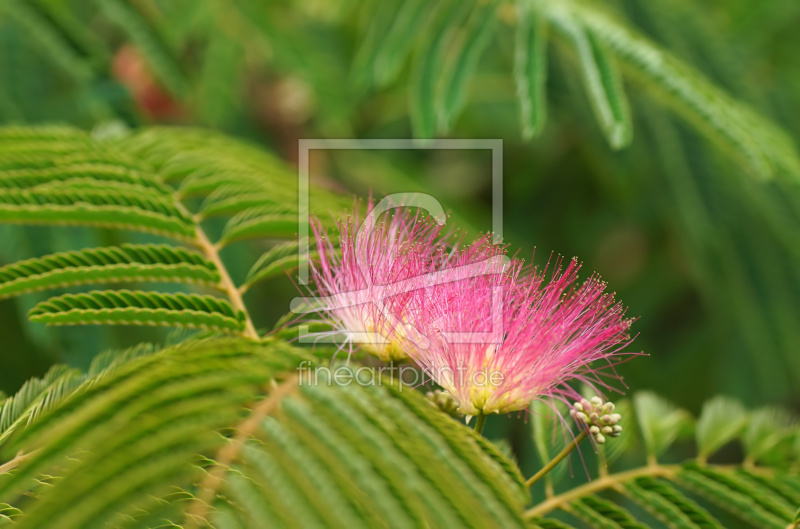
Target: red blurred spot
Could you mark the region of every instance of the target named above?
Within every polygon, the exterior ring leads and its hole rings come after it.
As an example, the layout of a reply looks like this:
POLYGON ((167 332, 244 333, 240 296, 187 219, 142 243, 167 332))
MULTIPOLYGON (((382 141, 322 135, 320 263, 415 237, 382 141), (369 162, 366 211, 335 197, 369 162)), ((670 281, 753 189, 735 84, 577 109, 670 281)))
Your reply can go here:
POLYGON ((113 76, 130 91, 137 105, 146 116, 155 119, 166 119, 179 117, 183 114, 183 110, 179 103, 159 85, 139 51, 131 45, 124 45, 115 54, 112 66, 113 76))

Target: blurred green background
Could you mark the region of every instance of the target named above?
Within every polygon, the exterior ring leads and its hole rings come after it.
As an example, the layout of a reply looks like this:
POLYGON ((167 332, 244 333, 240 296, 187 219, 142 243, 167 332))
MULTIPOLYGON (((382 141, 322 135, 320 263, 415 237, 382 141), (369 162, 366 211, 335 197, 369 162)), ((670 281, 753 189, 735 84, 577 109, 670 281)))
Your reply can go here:
MULTIPOLYGON (((444 137, 502 139, 504 147, 504 219, 506 240, 527 259, 536 247, 535 263, 543 265, 551 253, 580 257, 585 276, 596 270, 637 317, 635 348, 650 355, 620 367, 630 389, 651 389, 697 412, 703 400, 719 392, 735 396, 750 404, 781 403, 796 407, 800 399, 800 175, 785 170, 766 180, 752 176, 738 159, 660 103, 646 84, 624 70, 634 132, 631 145, 612 151, 593 116, 574 55, 556 40, 548 46, 547 122, 539 138, 523 140, 512 72, 514 59, 513 5, 500 4, 497 24, 464 87, 465 105, 444 137)), ((161 124, 209 127, 251 141, 296 165, 298 138, 407 138, 413 136, 414 59, 424 58, 436 29, 420 25, 397 41, 411 56, 398 62, 397 75, 379 84, 364 78, 363 69, 371 58, 381 18, 398 16, 398 1, 158 0, 5 0, 0 6, 0 120, 7 124, 63 122, 89 129, 116 123, 132 127, 161 124)), ((795 140, 800 134, 800 4, 795 0, 731 0, 701 3, 684 0, 614 0, 597 2, 741 102, 782 127, 795 140)), ((474 234, 491 228, 491 169, 488 151, 328 151, 314 153, 311 163, 314 182, 349 195, 421 190, 433 194, 452 212, 451 223, 474 234)), ((99 350, 166 338, 162 331, 112 328, 47 328, 25 322, 25 313, 39 298, 30 295, 0 302, 0 335, 3 339, 0 389, 10 392, 57 361, 84 367, 99 350)), ((56 251, 134 240, 141 236, 82 229, 1 227, 0 264, 56 251)), ((285 312, 296 288, 286 279, 275 279, 250 292, 247 299, 259 324, 267 328, 285 312)), ((222 255, 240 278, 265 245, 235 244, 222 255)))

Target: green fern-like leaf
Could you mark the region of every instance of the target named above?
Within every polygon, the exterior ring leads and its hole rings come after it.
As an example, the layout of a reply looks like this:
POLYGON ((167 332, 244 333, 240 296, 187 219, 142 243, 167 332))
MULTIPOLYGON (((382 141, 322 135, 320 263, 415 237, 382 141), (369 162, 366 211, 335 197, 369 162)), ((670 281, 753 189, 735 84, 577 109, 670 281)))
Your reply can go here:
POLYGON ((129 191, 112 192, 93 190, 84 191, 76 190, 61 190, 56 188, 45 191, 0 189, 0 221, 27 224, 44 224, 83 225, 121 228, 154 233, 186 241, 192 240, 195 230, 193 222, 177 209, 172 201, 129 191))
POLYGON ((3 141, 1 145, 4 150, 12 146, 18 142, 25 142, 35 140, 48 140, 58 142, 64 142, 75 141, 84 144, 88 138, 86 133, 80 129, 75 127, 63 124, 49 124, 35 127, 25 126, 10 125, 0 128, 0 137, 3 141))
POLYGON ((233 139, 212 131, 187 128, 163 127, 151 127, 137 132, 134 136, 118 143, 117 147, 130 156, 145 158, 158 170, 164 180, 170 182, 180 181, 189 176, 211 177, 216 175, 216 184, 204 187, 201 191, 206 192, 212 191, 224 184, 239 182, 255 184, 255 188, 266 185, 272 190, 276 180, 289 174, 285 166, 273 156, 254 145, 233 139))
POLYGON ((470 15, 461 37, 457 42, 457 49, 450 52, 456 56, 449 62, 442 84, 441 101, 438 105, 438 129, 444 133, 450 130, 453 122, 462 108, 465 98, 465 93, 483 52, 494 32, 497 16, 498 0, 491 0, 483 4, 476 5, 470 15))
MULTIPOLYGON (((202 211, 204 217, 237 213, 259 206, 283 207, 286 211, 295 211, 298 198, 296 190, 297 176, 275 157, 255 146, 231 139, 214 132, 189 129, 156 127, 143 130, 116 145, 126 155, 143 159, 153 166, 163 181, 179 184, 179 195, 185 198, 199 196, 205 199, 202 211)), ((352 206, 352 202, 337 195, 312 188, 310 192, 312 207, 325 211, 337 211, 352 206)))
POLYGON ((363 526, 390 518, 395 526, 426 524, 467 527, 522 526, 516 511, 522 500, 519 477, 509 479, 504 468, 481 456, 481 450, 465 428, 437 412, 418 393, 391 387, 351 385, 346 387, 303 384, 296 397, 291 395, 284 399, 274 421, 263 422, 264 442, 244 451, 242 464, 235 468, 249 479, 227 485, 222 496, 237 507, 235 512, 241 525, 248 526, 262 515, 286 520, 300 513, 307 520, 322 519, 333 525, 363 526), (405 424, 406 435, 398 435, 398 424, 405 424), (288 487, 287 494, 276 494, 280 485, 288 487), (469 484, 455 487, 452 483, 469 484))
POLYGON ((227 301, 215 297, 180 294, 168 294, 122 290, 118 291, 95 291, 83 294, 68 294, 47 300, 35 306, 29 313, 29 317, 32 321, 45 323, 49 325, 104 324, 115 325, 149 325, 207 329, 233 333, 243 332, 245 317, 243 313, 235 311, 227 301))
POLYGON ((528 0, 517 0, 516 5, 518 22, 516 30, 514 64, 514 74, 517 96, 520 107, 522 134, 525 139, 530 139, 539 135, 544 127, 547 111, 546 89, 547 71, 547 26, 543 19, 535 14, 528 0))
POLYGON ((119 247, 101 248, 59 253, 39 258, 22 261, 0 268, 0 299, 31 292, 76 285, 89 284, 130 282, 168 282, 191 283, 212 286, 219 284, 220 277, 216 267, 202 255, 185 249, 162 245, 132 245, 124 244, 119 247))
POLYGON ((574 529, 574 527, 558 520, 554 519, 546 519, 534 518, 529 521, 528 527, 532 529, 574 529))
POLYGON ((105 206, 136 209, 166 217, 173 217, 188 223, 192 222, 184 213, 177 208, 171 200, 153 195, 132 192, 118 186, 106 186, 101 188, 61 186, 52 186, 47 188, 28 190, 20 190, 8 189, 0 191, 0 203, 11 206, 63 205, 63 206, 84 204, 96 206, 105 206))
POLYGON ((743 493, 726 476, 708 469, 690 467, 680 473, 680 482, 689 488, 720 507, 760 527, 772 527, 777 528, 782 527, 786 524, 780 517, 766 508, 755 498, 755 494, 743 493))
POLYGON ((574 47, 578 57, 585 86, 595 115, 611 147, 615 149, 626 147, 632 139, 632 127, 628 102, 623 90, 621 76, 616 67, 615 60, 593 34, 587 30, 569 9, 553 9, 549 20, 553 27, 565 34, 574 47))
POLYGON ((781 479, 782 476, 776 476, 777 479, 772 479, 748 469, 739 469, 737 475, 746 483, 751 483, 760 488, 762 487, 768 490, 767 495, 776 494, 791 506, 800 505, 800 491, 786 483, 785 479, 781 479))
MULTIPOLYGON (((250 178, 256 176, 247 172, 238 176, 243 177, 232 182, 231 174, 225 169, 215 170, 203 170, 197 169, 182 176, 180 191, 182 196, 190 197, 195 196, 205 196, 204 213, 209 216, 240 211, 244 208, 265 204, 248 199, 245 205, 233 204, 240 198, 245 199, 249 188, 249 193, 258 192, 258 198, 269 197, 265 203, 273 203, 282 199, 288 200, 297 196, 289 193, 285 186, 281 186, 279 182, 270 182, 270 178, 265 178, 256 187, 250 178)), ((176 178, 180 173, 171 171, 166 176, 176 178)), ((286 177, 286 172, 280 175, 286 177)))
POLYGON ((153 354, 166 348, 157 344, 144 342, 131 347, 119 350, 115 349, 105 351, 96 356, 92 361, 86 375, 92 377, 103 377, 108 376, 121 366, 136 359, 153 354))
MULTIPOLYGON (((648 458, 645 466, 611 474, 605 468, 598 479, 562 492, 555 472, 545 500, 522 512, 530 499, 518 467, 493 444, 439 412, 411 388, 377 383, 372 370, 343 368, 362 382, 343 387, 324 373, 321 384, 302 384, 303 371, 288 374, 304 356, 277 339, 263 341, 193 340, 161 352, 149 346, 101 355, 86 374, 60 367, 3 402, 0 417, 0 452, 7 475, 0 482, 0 497, 20 527, 165 526, 210 523, 218 527, 250 527, 260 523, 363 526, 425 526, 522 527, 565 527, 564 523, 542 518, 560 509, 599 527, 639 527, 651 518, 676 527, 719 527, 717 512, 760 527, 785 527, 793 518, 800 492, 796 468, 798 427, 791 415, 771 408, 750 413, 722 398, 709 403, 696 424, 689 414, 654 394, 641 393, 616 408, 624 415, 622 439, 611 439, 599 450, 607 463, 639 455, 637 430, 648 458), (665 464, 661 454, 695 426, 699 457, 680 464, 665 464), (742 465, 718 466, 707 461, 722 445, 741 440, 747 457, 742 465)), ((249 285, 297 265, 297 242, 277 245, 258 261, 241 287, 234 285, 219 255, 219 247, 247 237, 291 237, 296 229, 297 202, 285 183, 294 176, 258 149, 200 131, 152 129, 130 134, 87 134, 67 128, 0 129, 0 205, 27 208, 30 218, 14 217, 13 222, 94 224, 74 214, 81 208, 103 212, 94 225, 121 226, 127 212, 175 221, 186 230, 172 236, 194 243, 194 251, 167 245, 127 245, 55 254, 0 267, 0 296, 70 285, 142 280, 199 283, 217 287, 228 299, 186 294, 109 291, 62 295, 36 305, 30 319, 51 324, 92 324, 165 325, 258 338, 240 297, 249 285), (205 234, 203 217, 230 216, 217 245, 205 234), (200 213, 193 214, 180 200, 201 197, 200 213), (47 213, 55 208, 72 208, 60 217, 47 213)), ((606 72, 613 50, 578 15, 603 85, 615 74, 606 72)), ((552 436, 534 405, 536 446, 545 461, 553 456, 552 436)), ((342 202, 321 193, 312 197, 330 211, 342 202)), ((139 218, 135 229, 153 230, 139 218)))
POLYGON ((381 10, 382 16, 379 23, 372 24, 370 35, 365 38, 359 51, 354 61, 354 71, 358 79, 365 79, 361 83, 366 84, 370 81, 379 87, 385 86, 395 80, 413 45, 413 40, 408 38, 409 34, 426 22, 435 5, 424 0, 411 0, 411 1, 397 3, 397 10, 393 13, 381 10))
MULTIPOLYGON (((282 196, 282 192, 278 191, 274 193, 261 191, 254 193, 252 186, 248 185, 227 183, 214 188, 207 196, 201 208, 201 212, 204 217, 210 217, 240 213, 253 208, 262 207, 267 204, 278 202, 282 196)), ((198 180, 194 180, 190 182, 184 181, 183 192, 191 188, 198 180)), ((287 203, 296 197, 285 196, 287 203)))
POLYGON ((35 3, 16 0, 11 0, 2 4, 2 9, 16 19, 27 31, 36 43, 57 66, 80 83, 86 82, 96 76, 91 63, 83 56, 74 49, 59 30, 53 26, 52 21, 45 15, 36 9, 35 3))
POLYGON ((287 212, 283 206, 260 206, 248 209, 234 216, 226 225, 219 245, 227 245, 236 241, 251 238, 288 238, 296 236, 298 227, 297 213, 287 212))
POLYGON ((12 126, 2 127, 0 134, 1 141, 0 146, 0 167, 14 169, 28 166, 33 167, 53 167, 52 159, 61 155, 72 155, 78 152, 85 152, 92 144, 91 140, 85 132, 75 128, 66 126, 51 125, 40 127, 24 127, 12 126))
MULTIPOLYGON (((768 409, 762 419, 753 424, 754 416, 745 412, 740 405, 726 398, 714 398, 704 409, 697 435, 699 457, 680 464, 661 464, 655 459, 680 435, 691 431, 694 421, 688 414, 661 397, 646 392, 634 395, 632 410, 617 406, 617 411, 636 416, 623 427, 622 437, 635 437, 636 429, 628 427, 631 422, 639 425, 640 439, 626 442, 627 452, 637 453, 636 444, 643 444, 648 458, 648 465, 610 474, 605 467, 597 479, 560 493, 551 492, 564 484, 565 478, 555 482, 548 497, 528 510, 527 517, 535 526, 544 527, 551 519, 542 517, 557 510, 569 513, 594 527, 662 526, 652 524, 657 522, 668 527, 721 529, 732 518, 738 524, 759 527, 786 527, 794 515, 800 491, 796 470, 782 470, 794 459, 785 451, 779 451, 769 460, 777 466, 756 466, 746 461, 738 465, 710 465, 705 459, 723 444, 737 438, 742 432, 740 421, 743 416, 747 422, 746 428, 754 428, 761 433, 756 437, 766 443, 782 443, 789 432, 797 434, 797 428, 787 415, 768 409), (626 502, 610 496, 611 491, 619 492, 639 506, 634 520, 626 502), (725 418, 732 420, 737 428, 732 428, 725 418)), ((606 439, 606 446, 620 439, 606 439)))
POLYGON ((101 182, 112 182, 116 184, 125 184, 144 188, 145 192, 154 191, 164 194, 171 192, 153 179, 132 168, 114 164, 66 160, 62 157, 53 161, 54 166, 50 167, 27 169, 5 170, 0 171, 0 188, 29 188, 40 187, 45 184, 59 185, 68 182, 83 184, 94 181, 101 182))
MULTIPOLYGON (((563 404, 557 401, 549 402, 537 400, 532 402, 530 406, 532 434, 534 445, 541 464, 545 464, 552 459, 566 446, 568 433, 560 430, 556 425, 559 417, 565 412, 563 404)), ((549 484, 562 475, 566 470, 567 465, 562 464, 545 477, 549 484)))
POLYGON ((646 449, 651 457, 656 457, 665 451, 684 430, 691 425, 691 417, 686 411, 679 409, 664 399, 650 392, 638 392, 634 399, 634 405, 638 422, 646 449))
POLYGON ((698 420, 696 432, 699 455, 705 458, 712 454, 723 445, 740 435, 748 420, 744 407, 738 402, 726 397, 716 397, 705 404, 698 420))
POLYGON ((570 505, 570 509, 578 516, 594 527, 605 529, 645 529, 647 527, 636 521, 630 513, 610 502, 602 499, 596 496, 587 496, 575 502, 570 505))
MULTIPOLYGON (((196 312, 200 319, 192 323, 189 312, 141 312, 138 307, 113 306, 114 311, 101 314, 74 311, 52 310, 34 316, 34 320, 55 324, 80 323, 130 323, 132 313, 138 323, 233 331, 240 330, 241 293, 230 279, 218 254, 221 247, 244 238, 295 238, 297 229, 297 194, 286 182, 297 178, 272 157, 257 148, 209 132, 186 129, 149 129, 137 133, 91 134, 67 127, 20 128, 0 128, 0 223, 75 225, 128 229, 161 235, 195 247, 198 252, 164 246, 138 252, 126 247, 86 250, 9 265, 0 275, 0 297, 64 286, 142 281, 192 283, 215 287, 228 296, 238 314, 234 316, 221 311, 226 321, 196 312), (202 224, 205 217, 230 216, 217 244, 211 241, 202 224), (195 213, 182 201, 203 197, 200 212, 195 213)), ((312 190, 309 197, 312 204, 330 211, 340 210, 345 202, 328 193, 312 190)), ((279 266, 294 266, 285 255, 262 272, 258 281, 274 273, 279 266)), ((244 316, 244 333, 253 338, 258 335, 250 319, 244 316)))
POLYGON ((445 62, 446 48, 453 31, 462 21, 469 11, 471 3, 448 0, 439 4, 427 33, 426 41, 420 48, 412 76, 410 92, 410 103, 412 122, 415 134, 418 138, 431 138, 435 132, 437 115, 441 115, 441 111, 437 107, 437 103, 441 101, 440 90, 441 71, 445 62))
POLYGON ((16 394, 3 400, 0 406, 0 442, 3 441, 19 427, 33 422, 44 413, 56 406, 78 386, 85 378, 78 370, 69 368, 65 366, 53 366, 44 377, 27 381, 16 394))
POLYGON ((299 266, 300 259, 298 255, 299 244, 295 242, 290 241, 276 245, 268 251, 263 254, 253 266, 248 273, 244 285, 247 288, 258 282, 266 279, 272 277, 285 274, 295 269, 299 266))
POLYGON ((211 524, 217 527, 250 527, 263 523, 366 527, 387 523, 397 527, 453 523, 460 527, 524 527, 520 514, 526 497, 517 468, 464 426, 435 410, 419 392, 389 383, 374 386, 371 380, 378 372, 348 370, 349 376, 362 376, 361 383, 308 385, 287 373, 305 357, 279 341, 258 343, 219 339, 190 342, 165 350, 131 358, 109 373, 88 378, 59 406, 10 438, 3 448, 3 457, 20 455, 15 472, 0 482, 0 497, 14 499, 36 489, 35 499, 27 501, 24 514, 17 517, 19 527, 64 529, 103 525, 144 526, 211 524), (46 487, 39 484, 41 475, 57 476, 46 487), (211 433, 220 428, 232 433, 224 436, 211 433))
POLYGON ((776 449, 780 444, 792 436, 798 422, 788 411, 773 407, 766 407, 753 412, 743 436, 743 442, 748 458, 754 461, 760 460, 776 449))
MULTIPOLYGON (((521 110, 524 137, 532 137, 541 130, 545 115, 544 82, 546 78, 546 39, 551 35, 574 54, 596 118, 611 147, 617 149, 630 145, 634 134, 629 106, 623 85, 623 73, 656 102, 674 110, 731 156, 743 160, 750 172, 760 178, 770 178, 780 174, 800 175, 800 159, 791 138, 776 126, 716 86, 703 75, 702 68, 694 69, 623 21, 621 14, 611 7, 582 0, 519 0, 514 14, 501 5, 502 31, 513 29, 517 34, 513 71, 521 110)), ((371 2, 364 0, 370 22, 354 62, 354 71, 361 86, 375 81, 384 59, 387 66, 386 79, 391 79, 404 59, 411 39, 405 38, 401 45, 397 35, 413 21, 421 35, 408 83, 411 124, 417 138, 431 138, 438 130, 447 130, 463 101, 463 96, 482 46, 499 30, 491 28, 493 2, 439 2, 429 13, 416 2, 391 2, 383 9, 374 8, 371 2), (470 19, 469 10, 483 14, 470 19)))
MULTIPOLYGON (((614 440, 614 442, 604 444, 599 447, 606 465, 611 465, 623 456, 627 452, 635 447, 637 440, 636 435, 625 435, 614 440)), ((636 415, 634 412, 632 402, 628 399, 623 399, 619 401, 615 401, 616 407, 615 412, 620 414, 621 418, 618 424, 623 427, 623 431, 632 432, 638 427, 635 423, 636 415)))
POLYGON ((741 103, 737 102, 698 73, 621 22, 613 15, 591 3, 578 0, 548 0, 534 3, 539 13, 556 28, 566 13, 610 51, 635 79, 640 80, 646 89, 659 97, 710 138, 726 149, 730 155, 744 160, 753 174, 763 178, 770 178, 783 172, 795 175, 800 174, 800 160, 791 139, 783 132, 741 103))
POLYGON ((665 481, 648 478, 640 478, 632 482, 625 484, 625 491, 629 496, 659 519, 671 527, 678 527, 710 529, 719 529, 723 526, 703 508, 665 481))
POLYGON ((21 527, 87 527, 95 524, 130 523, 148 507, 157 512, 170 499, 180 499, 162 486, 166 483, 188 487, 201 471, 194 464, 198 453, 210 453, 225 442, 214 430, 237 423, 243 406, 258 392, 259 386, 297 365, 301 356, 290 348, 279 345, 267 347, 240 341, 211 340, 182 345, 129 361, 108 376, 88 379, 64 404, 13 437, 10 444, 5 444, 5 455, 27 454, 11 479, 5 479, 0 486, 0 495, 9 498, 28 489, 41 473, 60 476, 51 487, 39 490, 41 497, 26 510, 21 527), (109 418, 121 428, 110 425, 109 418))
POLYGON ((88 31, 79 16, 68 4, 47 0, 41 0, 33 4, 60 32, 73 48, 81 53, 96 71, 102 72, 109 67, 111 60, 111 50, 99 35, 88 31))

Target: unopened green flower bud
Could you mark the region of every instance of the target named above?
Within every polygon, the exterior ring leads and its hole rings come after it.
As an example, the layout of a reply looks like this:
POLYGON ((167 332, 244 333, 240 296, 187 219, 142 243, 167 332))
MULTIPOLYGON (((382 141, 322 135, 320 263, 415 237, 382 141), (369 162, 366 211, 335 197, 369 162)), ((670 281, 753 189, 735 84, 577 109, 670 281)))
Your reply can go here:
POLYGON ((428 391, 425 395, 429 402, 435 407, 447 414, 457 418, 461 415, 458 411, 458 404, 451 394, 449 392, 440 390, 428 391))
POLYGON ((601 431, 605 435, 611 435, 613 432, 613 428, 610 426, 604 426, 601 431))
POLYGON ((595 437, 597 444, 604 444, 605 442, 605 437, 601 434, 597 434, 595 437))
POLYGON ((596 408, 602 406, 603 404, 603 400, 596 396, 594 397, 592 397, 591 402, 592 406, 596 408))
POLYGON ((613 412, 615 408, 614 404, 611 402, 606 402, 603 406, 603 413, 605 414, 609 414, 613 412))
POLYGON ((593 435, 596 435, 600 433, 600 429, 596 426, 592 426, 589 428, 589 432, 593 435))
POLYGON ((578 411, 582 411, 584 410, 583 406, 580 402, 576 402, 573 404, 573 408, 578 411))

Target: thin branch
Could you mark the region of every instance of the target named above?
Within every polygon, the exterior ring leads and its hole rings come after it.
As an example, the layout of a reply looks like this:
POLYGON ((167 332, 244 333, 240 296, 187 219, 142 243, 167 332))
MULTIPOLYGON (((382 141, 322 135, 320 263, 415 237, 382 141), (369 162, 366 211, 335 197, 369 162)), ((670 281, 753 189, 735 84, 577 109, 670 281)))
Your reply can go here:
POLYGON ((525 512, 526 519, 542 516, 556 509, 568 504, 581 497, 613 487, 630 480, 640 477, 648 476, 653 477, 673 477, 681 467, 677 465, 669 466, 657 465, 643 467, 602 477, 566 492, 548 499, 525 512))
POLYGON ((231 303, 234 309, 243 311, 245 318, 245 328, 244 335, 249 338, 256 339, 260 338, 255 328, 241 294, 239 290, 233 282, 226 268, 219 255, 217 247, 211 243, 199 223, 196 227, 196 236, 199 247, 207 258, 216 266, 220 274, 220 287, 225 292, 231 303))
POLYGON ((525 483, 528 488, 531 486, 549 472, 568 455, 575 448, 586 438, 587 434, 585 430, 584 430, 568 445, 556 456, 525 483))
POLYGON ((214 459, 215 465, 206 475, 198 487, 197 498, 187 510, 185 521, 183 525, 184 529, 192 529, 209 525, 207 515, 219 490, 225 482, 225 475, 238 457, 243 446, 257 431, 263 419, 273 412, 283 398, 295 391, 299 386, 295 376, 274 387, 270 388, 269 396, 256 404, 246 419, 237 426, 235 436, 219 450, 214 459))
MULTIPOLYGON (((546 500, 525 512, 525 518, 540 517, 556 509, 562 508, 581 497, 604 490, 619 487, 624 483, 640 477, 661 477, 671 479, 684 467, 680 465, 662 465, 654 463, 646 466, 623 472, 603 475, 594 480, 556 496, 549 496, 546 500)), ((769 478, 775 476, 775 469, 757 466, 748 470, 754 473, 769 478)), ((741 465, 712 465, 708 467, 721 472, 735 472, 741 469, 741 465)))
POLYGON ((9 472, 15 468, 23 461, 33 455, 36 451, 25 453, 20 450, 14 458, 0 465, 0 474, 4 474, 9 472))
POLYGON ((245 318, 245 328, 243 336, 257 340, 260 338, 256 330, 246 306, 243 301, 242 293, 232 280, 226 267, 219 256, 219 248, 211 242, 201 226, 199 218, 195 215, 193 216, 182 203, 179 196, 176 191, 174 195, 176 206, 193 219, 195 223, 195 240, 193 241, 203 253, 216 267, 220 275, 220 281, 218 288, 225 293, 234 309, 244 312, 245 318))

